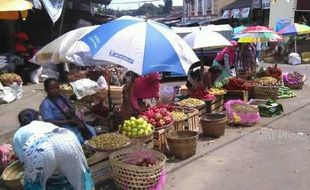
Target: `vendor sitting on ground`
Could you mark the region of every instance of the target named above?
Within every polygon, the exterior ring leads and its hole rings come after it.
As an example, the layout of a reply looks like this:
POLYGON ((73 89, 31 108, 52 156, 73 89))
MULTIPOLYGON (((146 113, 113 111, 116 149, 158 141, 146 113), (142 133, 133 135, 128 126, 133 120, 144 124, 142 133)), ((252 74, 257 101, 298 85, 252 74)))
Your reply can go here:
POLYGON ((221 71, 222 71, 221 74, 220 78, 217 80, 223 80, 232 76, 233 74, 231 70, 231 68, 235 66, 237 56, 236 55, 236 50, 238 46, 238 43, 235 41, 231 41, 232 46, 224 48, 221 52, 219 52, 213 62, 212 67, 217 66, 218 66, 221 71))
POLYGON ((218 79, 222 72, 218 66, 211 67, 204 66, 203 76, 204 76, 203 80, 201 80, 201 74, 200 70, 201 68, 200 66, 190 70, 186 85, 188 89, 190 94, 195 91, 198 90, 203 90, 210 89, 214 83, 218 79))
POLYGON ((59 83, 56 79, 51 78, 44 80, 44 88, 47 93, 47 97, 43 100, 40 106, 40 111, 43 121, 50 122, 56 125, 70 130, 78 137, 79 141, 83 144, 85 140, 90 139, 94 134, 93 128, 89 126, 77 116, 73 107, 69 102, 64 96, 60 94, 59 87, 59 83))
POLYGON ((62 189, 71 190, 90 190, 94 189, 94 186, 87 162, 81 146, 75 135, 69 130, 62 128, 60 128, 50 123, 39 121, 38 120, 39 113, 31 109, 21 111, 18 117, 21 126, 15 133, 13 139, 13 148, 24 168, 24 173, 23 190, 58 190, 62 189))

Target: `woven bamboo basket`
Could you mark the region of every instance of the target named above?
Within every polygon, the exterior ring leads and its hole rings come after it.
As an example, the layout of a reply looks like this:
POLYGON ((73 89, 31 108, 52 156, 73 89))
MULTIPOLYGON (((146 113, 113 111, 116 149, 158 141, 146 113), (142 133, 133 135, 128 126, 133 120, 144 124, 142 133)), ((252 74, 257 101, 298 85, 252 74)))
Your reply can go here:
POLYGON ((284 81, 284 86, 285 86, 291 89, 292 90, 299 90, 303 89, 304 84, 306 80, 306 76, 304 75, 303 74, 303 78, 301 83, 295 84, 291 84, 287 82, 284 80, 283 83, 284 81))
POLYGON ((22 190, 23 188, 23 167, 20 162, 21 161, 15 161, 6 168, 3 172, 1 177, 3 182, 5 186, 11 189, 18 190, 22 190))
POLYGON ((170 153, 175 156, 179 158, 184 159, 188 158, 196 154, 196 149, 197 143, 198 133, 199 132, 186 130, 187 131, 174 131, 166 134, 166 137, 170 153))
POLYGON ((253 95, 255 99, 278 99, 278 90, 280 86, 255 86, 254 89, 253 95))
POLYGON ((165 155, 161 153, 154 150, 150 150, 141 148, 127 148, 129 149, 124 149, 113 153, 109 156, 111 165, 112 165, 113 175, 116 184, 119 188, 129 190, 133 189, 138 190, 148 190, 155 186, 158 182, 163 171, 166 159, 165 155), (160 161, 155 165, 149 167, 141 166, 130 165, 126 163, 127 159, 128 159, 127 154, 137 151, 142 151, 147 151, 155 155, 160 161))

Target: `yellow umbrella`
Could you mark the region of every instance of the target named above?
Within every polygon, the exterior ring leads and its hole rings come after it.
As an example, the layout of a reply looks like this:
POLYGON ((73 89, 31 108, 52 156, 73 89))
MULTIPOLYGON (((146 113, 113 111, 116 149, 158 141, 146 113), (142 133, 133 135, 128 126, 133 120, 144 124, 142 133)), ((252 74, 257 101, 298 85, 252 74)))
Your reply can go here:
POLYGON ((33 4, 29 2, 24 0, 0 0, 0 19, 11 20, 16 20, 20 18, 24 19, 27 17, 28 13, 28 11, 27 10, 32 8, 33 4))

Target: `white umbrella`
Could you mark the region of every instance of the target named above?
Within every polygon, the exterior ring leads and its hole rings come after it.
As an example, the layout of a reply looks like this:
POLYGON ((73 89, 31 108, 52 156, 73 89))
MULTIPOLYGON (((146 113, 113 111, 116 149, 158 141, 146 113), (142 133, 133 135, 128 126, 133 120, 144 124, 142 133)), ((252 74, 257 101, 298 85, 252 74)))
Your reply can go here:
POLYGON ((55 64, 67 62, 72 62, 71 59, 67 59, 66 56, 71 53, 70 52, 69 50, 73 45, 75 43, 86 34, 98 27, 98 25, 94 25, 96 26, 83 27, 70 31, 57 38, 51 42, 46 45, 38 51, 30 61, 34 63, 39 64, 53 63, 55 64))
POLYGON ((232 46, 232 44, 223 36, 220 33, 206 30, 197 30, 187 35, 183 38, 186 43, 193 49, 210 48, 218 48, 232 46))

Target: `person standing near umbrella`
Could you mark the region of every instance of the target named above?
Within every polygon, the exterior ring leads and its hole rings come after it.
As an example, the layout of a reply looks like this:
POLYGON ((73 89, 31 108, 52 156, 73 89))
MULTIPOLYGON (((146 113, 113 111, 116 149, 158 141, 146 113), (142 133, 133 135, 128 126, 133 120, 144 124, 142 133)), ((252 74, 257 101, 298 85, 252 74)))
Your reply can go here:
POLYGON ((219 78, 218 77, 218 81, 224 80, 226 78, 233 76, 233 71, 232 73, 231 68, 235 66, 237 55, 236 51, 238 46, 238 43, 235 41, 231 41, 232 46, 224 48, 221 52, 219 52, 213 62, 212 67, 218 66, 221 71, 221 74, 219 78))

